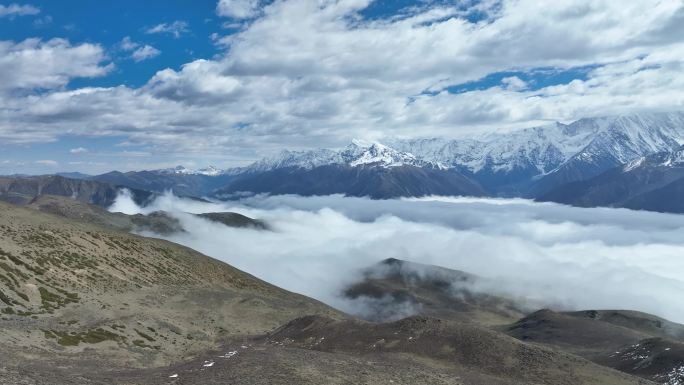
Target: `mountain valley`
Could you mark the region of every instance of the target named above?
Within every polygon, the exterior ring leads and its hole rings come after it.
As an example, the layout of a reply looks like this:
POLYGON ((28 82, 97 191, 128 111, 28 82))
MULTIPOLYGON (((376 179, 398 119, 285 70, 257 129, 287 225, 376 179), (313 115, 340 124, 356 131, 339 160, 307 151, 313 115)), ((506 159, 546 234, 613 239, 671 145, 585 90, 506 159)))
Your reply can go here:
MULTIPOLYGON (((667 383, 660 377, 682 365, 679 344, 684 326, 643 314, 611 311, 572 313, 533 312, 504 295, 487 294, 476 289, 483 280, 469 273, 389 259, 367 269, 362 282, 351 285, 343 294, 351 298, 393 298, 375 303, 374 322, 357 320, 314 300, 281 290, 227 265, 170 242, 128 234, 133 216, 110 212, 69 198, 46 195, 23 207, 1 203, 2 295, 3 368, 0 378, 9 383, 44 384, 98 384, 113 383, 177 384, 264 383, 274 384, 361 383, 508 384, 519 383, 552 384, 630 384, 667 383), (613 356, 595 355, 595 340, 578 338, 595 329, 608 338, 599 351, 616 350, 627 357, 634 343, 662 346, 663 355, 640 354, 641 361, 655 360, 658 365, 635 371, 613 356), (390 310, 405 300, 415 303, 414 312, 406 319, 390 310), (558 323, 553 334, 543 331, 549 321, 558 323)), ((233 219, 233 214, 203 215, 209 220, 233 219)), ((262 223, 242 231, 259 231, 270 224, 262 223)), ((169 220, 153 212, 149 221, 169 220)), ((245 217, 234 224, 244 225, 245 217)))

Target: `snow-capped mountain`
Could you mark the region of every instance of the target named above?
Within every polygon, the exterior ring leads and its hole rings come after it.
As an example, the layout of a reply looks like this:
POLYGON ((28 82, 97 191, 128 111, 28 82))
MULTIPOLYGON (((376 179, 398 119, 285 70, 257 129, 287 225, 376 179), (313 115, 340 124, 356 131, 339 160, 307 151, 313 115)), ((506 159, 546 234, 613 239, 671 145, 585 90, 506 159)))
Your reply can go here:
POLYGON ((430 139, 390 140, 388 144, 396 149, 414 154, 419 158, 439 163, 445 166, 465 169, 475 174, 483 171, 496 172, 509 172, 516 169, 530 169, 539 174, 548 173, 585 146, 590 136, 595 133, 595 129, 588 127, 576 128, 556 123, 548 126, 530 128, 506 133, 494 133, 470 139, 459 139, 451 140, 434 138, 430 139))
POLYGON ((684 146, 673 151, 658 153, 639 158, 628 163, 614 168, 589 179, 566 184, 555 188, 538 200, 551 201, 579 206, 608 206, 669 212, 684 212, 684 201, 680 198, 684 192, 684 146))
POLYGON ((653 113, 611 117, 584 119, 568 124, 556 123, 549 125, 502 133, 494 133, 471 139, 461 140, 428 139, 396 140, 387 143, 395 149, 411 153, 422 159, 440 163, 453 167, 464 167, 475 174, 484 170, 497 171, 509 171, 519 168, 525 169, 529 168, 536 169, 539 175, 548 174, 573 158, 588 160, 605 156, 609 156, 619 163, 625 163, 642 156, 672 149, 684 144, 684 113, 653 113))
POLYGON ((642 157, 662 152, 670 152, 679 148, 684 142, 684 113, 655 113, 592 119, 582 119, 572 125, 582 124, 597 127, 597 133, 591 137, 590 142, 580 151, 561 164, 557 169, 539 179, 533 186, 529 195, 540 196, 566 183, 590 179, 610 169, 627 164, 642 157))
POLYGON ((283 151, 276 156, 262 159, 243 169, 242 173, 249 173, 262 172, 285 168, 300 168, 308 170, 326 165, 348 165, 354 167, 365 165, 387 168, 404 166, 408 165, 422 167, 443 167, 438 163, 419 159, 413 154, 394 149, 377 142, 368 142, 355 139, 347 146, 341 150, 320 149, 305 151, 283 151))
POLYGON ((195 170, 193 169, 189 169, 181 165, 179 165, 173 168, 158 170, 157 171, 162 174, 168 174, 191 175, 196 175, 215 176, 220 175, 224 173, 224 171, 213 166, 208 166, 208 167, 195 170))
POLYGON ((684 143, 684 113, 656 113, 584 119, 568 124, 557 123, 508 132, 498 132, 465 139, 389 139, 382 143, 356 140, 341 150, 321 149, 306 151, 284 151, 277 156, 259 161, 241 171, 254 173, 294 167, 309 170, 326 165, 397 167, 406 165, 457 170, 478 181, 493 195, 524 196, 539 196, 561 184, 590 178, 616 166, 626 164, 647 155, 675 149, 684 143))
POLYGON ((578 181, 589 180, 613 168, 630 171, 640 166, 644 158, 651 164, 655 155, 664 157, 661 164, 683 164, 684 155, 677 151, 684 145, 684 112, 654 113, 583 119, 568 124, 558 123, 507 132, 498 132, 461 139, 430 138, 426 139, 387 139, 383 143, 354 140, 345 147, 337 149, 317 149, 302 151, 283 151, 278 155, 265 158, 245 167, 222 170, 213 167, 197 170, 191 170, 181 166, 171 169, 101 176, 95 177, 124 185, 133 183, 136 188, 181 189, 188 195, 207 195, 219 190, 227 194, 248 191, 316 194, 334 192, 386 196, 416 195, 433 193, 448 194, 485 194, 496 196, 542 197, 562 186, 578 181))

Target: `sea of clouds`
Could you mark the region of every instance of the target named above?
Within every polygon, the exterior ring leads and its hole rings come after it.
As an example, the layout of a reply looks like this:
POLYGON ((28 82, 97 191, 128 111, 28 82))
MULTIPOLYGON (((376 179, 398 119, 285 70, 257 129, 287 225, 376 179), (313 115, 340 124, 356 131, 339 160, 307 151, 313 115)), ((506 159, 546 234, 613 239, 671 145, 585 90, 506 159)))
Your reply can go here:
POLYGON ((205 202, 179 198, 167 193, 143 208, 136 205, 128 193, 122 193, 109 210, 131 214, 164 210, 180 220, 187 232, 164 236, 148 233, 195 249, 283 288, 315 298, 345 311, 358 314, 365 311, 340 295, 344 288, 360 279, 362 270, 390 257, 462 270, 485 278, 496 285, 477 289, 504 293, 519 300, 559 310, 604 309, 629 309, 647 312, 684 323, 684 233, 684 216, 604 208, 578 208, 518 199, 493 199, 441 197, 388 200, 376 200, 338 196, 307 197, 293 196, 257 196, 229 202, 205 202), (231 228, 188 214, 223 211, 236 212, 266 221, 271 231, 231 228))

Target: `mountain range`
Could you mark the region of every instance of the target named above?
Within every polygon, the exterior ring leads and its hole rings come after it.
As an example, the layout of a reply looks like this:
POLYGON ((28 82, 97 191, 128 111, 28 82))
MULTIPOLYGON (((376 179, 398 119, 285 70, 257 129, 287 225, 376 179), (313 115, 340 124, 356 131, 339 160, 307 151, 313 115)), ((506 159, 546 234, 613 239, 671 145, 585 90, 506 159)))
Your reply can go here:
POLYGON ((611 169, 655 153, 675 151, 684 143, 684 112, 657 113, 584 119, 568 124, 559 123, 508 132, 498 132, 465 139, 389 139, 384 144, 354 141, 347 147, 337 151, 326 149, 295 152, 286 150, 277 156, 259 161, 243 169, 228 171, 233 175, 242 176, 284 169, 296 169, 306 172, 323 166, 338 165, 387 169, 406 166, 434 169, 460 175, 478 184, 490 196, 538 197, 564 184, 591 178, 611 169))
POLYGON ((506 132, 498 132, 461 139, 388 139, 382 143, 357 140, 340 149, 287 150, 244 167, 223 170, 213 167, 194 170, 180 166, 168 169, 125 172, 114 171, 94 176, 72 173, 62 175, 70 179, 101 182, 109 185, 156 193, 172 190, 176 195, 228 199, 259 193, 313 195, 342 194, 353 196, 366 196, 376 199, 433 195, 455 195, 505 197, 522 197, 582 206, 607 206, 670 212, 684 212, 684 207, 675 199, 684 189, 681 158, 684 141, 684 112, 668 112, 581 119, 568 124, 558 123, 506 132))
POLYGON ((675 151, 657 153, 637 159, 623 166, 614 168, 595 177, 561 186, 540 197, 541 201, 551 201, 585 207, 602 206, 622 207, 663 212, 684 213, 684 203, 681 199, 684 193, 684 146, 675 151))

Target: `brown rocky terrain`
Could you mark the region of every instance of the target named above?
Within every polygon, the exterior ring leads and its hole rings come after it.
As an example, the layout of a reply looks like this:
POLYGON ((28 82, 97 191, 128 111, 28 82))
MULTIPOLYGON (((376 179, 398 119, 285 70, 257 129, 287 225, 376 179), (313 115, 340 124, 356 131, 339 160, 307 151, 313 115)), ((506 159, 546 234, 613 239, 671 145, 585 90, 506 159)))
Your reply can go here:
POLYGON ((158 366, 185 359, 215 346, 225 337, 263 333, 296 317, 308 314, 324 314, 340 318, 339 313, 311 299, 282 290, 222 263, 181 246, 161 240, 141 237, 112 228, 71 220, 31 209, 0 203, 0 335, 4 353, 12 352, 11 358, 18 363, 36 357, 86 357, 131 367, 158 366))

